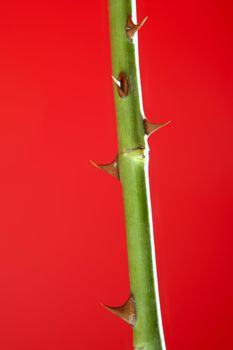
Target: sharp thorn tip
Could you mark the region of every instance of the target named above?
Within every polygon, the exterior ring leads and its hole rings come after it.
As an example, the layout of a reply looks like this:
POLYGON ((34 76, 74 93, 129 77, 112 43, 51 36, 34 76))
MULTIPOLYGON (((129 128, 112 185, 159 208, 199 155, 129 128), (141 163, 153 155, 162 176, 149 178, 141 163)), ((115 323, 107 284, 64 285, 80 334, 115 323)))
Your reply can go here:
POLYGON ((121 318, 133 327, 135 326, 136 320, 136 310, 135 301, 131 294, 126 303, 119 307, 113 307, 103 304, 103 307, 117 316, 121 318))
POLYGON ((93 160, 89 160, 89 161, 93 166, 98 167, 98 166, 93 160))
POLYGON ((121 87, 121 82, 112 75, 113 82, 114 81, 117 85, 117 86, 121 87))
POLYGON ((152 123, 150 122, 146 119, 144 119, 144 125, 146 134, 149 136, 154 132, 163 127, 171 123, 171 120, 168 121, 163 123, 152 123))
POLYGON ((106 164, 98 164, 91 160, 90 159, 90 163, 96 167, 105 171, 113 176, 118 179, 119 179, 118 166, 117 158, 110 163, 106 164))
POLYGON ((143 26, 145 22, 146 22, 148 18, 148 16, 146 16, 139 25, 140 25, 141 28, 142 24, 143 26))
POLYGON ((127 24, 126 27, 126 31, 127 35, 131 42, 133 41, 134 36, 138 31, 144 24, 148 18, 148 16, 145 17, 139 24, 135 24, 132 20, 132 16, 128 16, 127 24))

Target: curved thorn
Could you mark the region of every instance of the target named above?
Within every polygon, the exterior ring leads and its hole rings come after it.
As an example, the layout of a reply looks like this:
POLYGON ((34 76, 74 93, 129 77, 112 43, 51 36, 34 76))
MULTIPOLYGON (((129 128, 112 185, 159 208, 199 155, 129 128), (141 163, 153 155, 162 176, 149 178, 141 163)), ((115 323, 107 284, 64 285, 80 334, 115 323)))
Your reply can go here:
POLYGON ((127 36, 130 41, 133 41, 134 36, 138 30, 142 27, 148 18, 148 16, 143 19, 139 24, 134 24, 134 22, 132 20, 132 16, 128 16, 126 28, 125 28, 127 36))
POLYGON ((127 96, 129 92, 129 83, 128 78, 126 74, 122 72, 120 72, 117 80, 113 75, 112 78, 114 82, 117 86, 117 90, 120 97, 122 98, 127 96))
POLYGON ((103 170, 118 179, 119 179, 118 166, 118 162, 116 157, 111 163, 105 164, 98 164, 91 160, 90 161, 91 164, 98 168, 103 170))
POLYGON ((133 327, 135 326, 136 322, 136 306, 135 301, 132 295, 130 295, 130 296, 126 302, 126 303, 119 307, 113 307, 103 304, 101 305, 117 316, 121 318, 133 327))
POLYGON ((149 136, 155 131, 156 131, 161 128, 171 123, 171 121, 169 121, 162 123, 152 123, 150 122, 146 119, 144 119, 144 126, 146 134, 149 136))

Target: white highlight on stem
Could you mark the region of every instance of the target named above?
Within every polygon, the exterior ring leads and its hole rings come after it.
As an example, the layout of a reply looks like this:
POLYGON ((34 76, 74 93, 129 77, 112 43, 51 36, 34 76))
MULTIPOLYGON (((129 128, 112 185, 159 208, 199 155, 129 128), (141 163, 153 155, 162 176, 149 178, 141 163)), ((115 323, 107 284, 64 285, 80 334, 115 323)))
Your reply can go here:
MULTIPOLYGON (((138 30, 135 34, 133 41, 133 43, 135 47, 135 52, 136 68, 136 72, 138 83, 138 89, 139 101, 140 109, 142 116, 145 120, 146 117, 145 116, 143 105, 142 97, 141 82, 139 66, 139 62, 138 43, 138 30)), ((136 4, 136 0, 132 0, 132 19, 134 23, 137 23, 137 17, 136 4)), ((148 18, 147 16, 146 19, 148 18)))
POLYGON ((161 310, 159 293, 158 280, 157 271, 156 260, 156 256, 154 238, 153 222, 151 206, 150 186, 149 175, 149 158, 148 154, 149 152, 149 148, 147 145, 147 153, 145 163, 146 188, 147 195, 147 199, 149 214, 150 236, 152 251, 152 263, 153 267, 154 281, 156 297, 157 316, 158 322, 159 332, 161 336, 162 350, 166 350, 166 347, 162 321, 161 310))

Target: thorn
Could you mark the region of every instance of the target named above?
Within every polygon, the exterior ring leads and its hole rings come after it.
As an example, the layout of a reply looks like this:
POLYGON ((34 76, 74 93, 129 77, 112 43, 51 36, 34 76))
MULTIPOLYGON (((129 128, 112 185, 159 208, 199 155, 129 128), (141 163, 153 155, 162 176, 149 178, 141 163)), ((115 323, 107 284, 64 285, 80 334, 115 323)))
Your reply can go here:
POLYGON ((129 92, 129 84, 128 80, 127 75, 121 72, 118 77, 118 79, 116 79, 113 75, 112 78, 115 84, 116 83, 119 96, 122 97, 122 98, 127 96, 129 92))
POLYGON ((155 122, 155 124, 150 122, 146 119, 144 119, 144 125, 146 134, 149 136, 155 131, 156 131, 161 128, 171 123, 171 121, 167 121, 167 122, 156 124, 155 122))
POLYGON ((116 178, 119 179, 118 166, 117 158, 110 163, 106 164, 98 164, 91 160, 90 159, 90 163, 96 167, 101 169, 105 171, 116 178))
POLYGON ((126 28, 125 28, 127 36, 130 41, 133 41, 134 36, 138 30, 142 27, 148 18, 149 17, 145 17, 142 22, 141 22, 138 24, 134 24, 132 20, 132 16, 128 16, 126 28))
POLYGON ((136 306, 135 301, 132 295, 130 295, 130 296, 126 302, 126 303, 119 307, 111 307, 104 304, 101 305, 117 316, 118 316, 121 318, 133 327, 135 326, 136 322, 136 306))
POLYGON ((112 75, 112 76, 113 81, 118 85, 116 86, 121 87, 121 82, 118 80, 112 75))

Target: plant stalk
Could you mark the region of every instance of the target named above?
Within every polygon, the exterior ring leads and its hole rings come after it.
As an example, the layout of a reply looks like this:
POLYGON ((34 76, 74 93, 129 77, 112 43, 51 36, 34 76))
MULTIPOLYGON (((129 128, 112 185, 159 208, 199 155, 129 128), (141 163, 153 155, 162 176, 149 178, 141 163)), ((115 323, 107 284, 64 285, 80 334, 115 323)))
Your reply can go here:
POLYGON ((161 319, 155 256, 153 230, 148 173, 149 150, 147 141, 148 135, 145 130, 145 118, 142 105, 141 90, 139 70, 137 40, 137 32, 131 40, 127 35, 127 31, 130 31, 129 19, 132 15, 132 20, 136 25, 136 0, 109 0, 109 9, 112 67, 113 75, 118 81, 118 85, 114 83, 114 95, 117 117, 118 141, 118 172, 123 191, 127 238, 127 246, 131 294, 134 299, 136 307, 136 321, 133 328, 134 344, 134 350, 166 350, 161 319))

